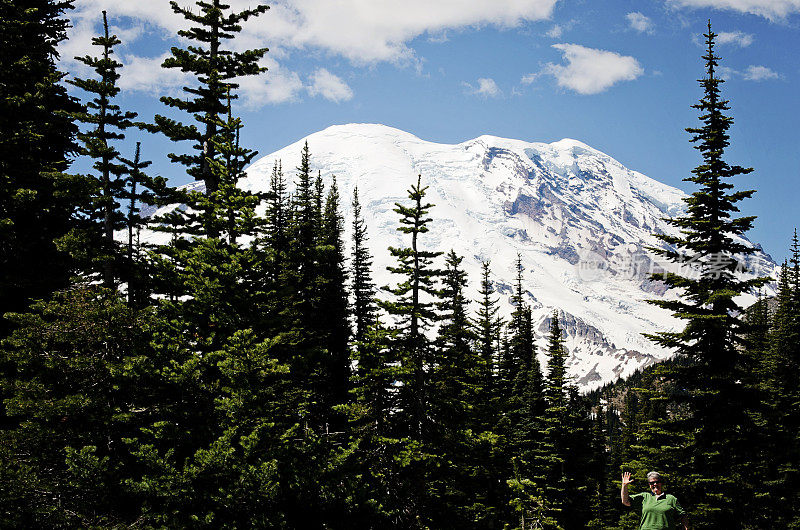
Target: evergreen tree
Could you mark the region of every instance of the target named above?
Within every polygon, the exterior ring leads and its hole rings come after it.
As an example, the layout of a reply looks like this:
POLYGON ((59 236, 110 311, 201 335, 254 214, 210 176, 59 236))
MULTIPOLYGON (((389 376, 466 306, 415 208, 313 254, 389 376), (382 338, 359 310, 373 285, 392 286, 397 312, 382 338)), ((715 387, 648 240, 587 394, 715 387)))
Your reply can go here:
POLYGON ((611 527, 616 514, 613 505, 610 501, 615 493, 609 486, 611 485, 608 479, 613 468, 610 464, 610 456, 607 444, 607 421, 608 413, 602 403, 596 407, 591 428, 591 464, 589 468, 591 475, 589 482, 591 489, 588 493, 589 507, 591 518, 586 525, 587 528, 605 529, 611 527))
POLYGON ((271 254, 269 276, 270 280, 277 282, 281 278, 286 278, 285 262, 289 251, 289 214, 290 207, 281 162, 276 160, 270 178, 270 188, 266 196, 267 207, 266 212, 266 245, 271 254))
POLYGON ((503 403, 500 428, 505 430, 513 448, 520 449, 531 439, 533 433, 531 429, 536 418, 542 411, 542 379, 540 366, 536 358, 531 311, 529 306, 524 302, 523 277, 523 266, 519 254, 516 263, 517 275, 512 303, 515 307, 508 325, 509 336, 499 363, 498 378, 498 394, 503 403))
POLYGON ((348 299, 346 284, 347 277, 342 237, 343 229, 343 220, 339 210, 339 196, 335 175, 326 199, 321 228, 321 240, 319 265, 318 295, 319 299, 318 319, 322 334, 325 338, 324 346, 328 353, 329 393, 329 407, 340 405, 348 400, 350 372, 350 360, 348 346, 350 333, 348 299))
POLYGON ((1 316, 10 311, 22 311, 31 300, 44 298, 54 291, 66 287, 73 267, 68 254, 59 250, 57 242, 74 226, 73 211, 85 200, 86 192, 82 179, 64 174, 77 147, 74 139, 78 129, 67 114, 80 108, 60 82, 64 76, 56 67, 58 43, 66 38, 67 21, 62 15, 73 6, 71 1, 41 0, 1 0, 0 5, 0 75, 4 81, 0 85, 0 338, 8 333, 11 324, 1 316))
POLYGON ((398 318, 399 346, 403 351, 402 360, 404 371, 401 390, 403 411, 409 422, 408 431, 412 438, 419 440, 430 427, 428 423, 428 368, 431 363, 431 348, 424 332, 436 318, 433 299, 440 294, 435 283, 441 272, 432 267, 433 259, 440 256, 442 252, 428 251, 420 249, 420 236, 428 232, 431 219, 425 216, 433 205, 423 202, 427 188, 421 186, 421 174, 416 184, 407 191, 413 206, 407 206, 397 203, 394 211, 400 215, 400 226, 396 230, 411 236, 410 247, 389 247, 390 254, 397 259, 398 265, 386 267, 391 272, 404 278, 395 288, 383 288, 396 298, 391 301, 383 301, 381 305, 389 315, 398 318))
POLYGON ((569 382, 566 370, 566 352, 564 348, 562 334, 558 318, 558 314, 554 312, 551 320, 547 351, 548 357, 546 383, 544 391, 546 404, 542 420, 542 442, 540 463, 544 477, 543 487, 547 497, 553 505, 553 516, 562 522, 564 519, 563 511, 567 502, 567 494, 571 486, 566 468, 567 462, 568 426, 566 420, 569 412, 568 390, 569 382))
POLYGON ((590 503, 586 483, 593 478, 592 463, 595 457, 592 451, 591 427, 588 423, 588 413, 584 399, 580 397, 567 372, 566 366, 567 352, 563 343, 563 336, 557 312, 553 312, 548 342, 548 357, 546 381, 544 391, 546 406, 542 414, 539 446, 536 451, 536 463, 542 474, 541 487, 550 503, 552 516, 567 529, 585 528, 590 515, 590 503))
POLYGON ((147 127, 153 132, 160 132, 173 141, 192 141, 196 154, 169 154, 171 161, 187 166, 187 173, 196 179, 204 181, 206 192, 210 194, 217 191, 220 182, 207 161, 215 159, 214 144, 220 121, 226 113, 226 101, 230 97, 230 90, 238 88, 235 78, 259 74, 267 69, 257 64, 267 51, 266 47, 237 52, 224 48, 225 41, 233 39, 241 29, 240 24, 267 11, 269 6, 262 5, 237 12, 230 11, 230 7, 219 0, 197 1, 198 12, 180 6, 174 1, 170 2, 173 12, 181 16, 192 25, 188 29, 180 30, 178 35, 192 42, 187 48, 172 47, 170 56, 161 65, 165 68, 178 68, 195 76, 199 86, 183 88, 188 98, 162 96, 161 101, 167 106, 190 114, 198 124, 186 124, 161 115, 156 115, 154 124, 147 127))
POLYGON ((314 205, 314 216, 315 224, 318 228, 317 239, 317 244, 319 245, 323 244, 324 237, 322 232, 324 212, 325 195, 324 194, 324 186, 321 175, 321 170, 318 170, 318 174, 314 182, 314 188, 312 193, 314 205))
POLYGON ((396 458, 398 488, 402 491, 401 526, 411 528, 424 528, 430 524, 430 518, 435 509, 436 495, 430 491, 426 479, 431 474, 436 455, 430 453, 435 430, 430 417, 430 370, 434 361, 432 347, 425 333, 437 316, 434 303, 439 293, 436 283, 441 271, 433 268, 433 261, 441 252, 422 250, 420 236, 428 232, 431 219, 426 216, 433 205, 424 202, 427 187, 422 187, 420 175, 416 183, 408 191, 411 207, 397 203, 394 211, 400 215, 398 231, 411 237, 410 247, 389 247, 391 255, 397 259, 397 265, 386 267, 389 271, 403 278, 394 288, 384 287, 393 296, 392 300, 379 302, 385 311, 395 319, 395 339, 392 346, 399 361, 397 376, 398 410, 395 414, 396 435, 402 439, 396 458))
POLYGON ((353 398, 344 408, 350 422, 351 443, 349 448, 352 485, 348 492, 351 502, 349 521, 353 526, 366 528, 386 526, 392 528, 399 527, 398 521, 409 519, 404 510, 407 506, 405 498, 408 494, 405 484, 399 480, 403 469, 403 457, 406 445, 401 437, 401 429, 397 424, 398 396, 394 386, 400 375, 399 360, 396 356, 397 350, 391 347, 395 334, 377 321, 366 329, 364 338, 356 344, 355 353, 357 364, 353 374, 352 394, 353 398))
POLYGON ((505 437, 497 436, 501 431, 495 429, 498 411, 504 410, 504 404, 499 398, 497 391, 496 370, 501 332, 503 325, 499 315, 498 300, 493 297, 494 290, 490 277, 489 261, 482 263, 481 286, 479 292, 479 309, 473 323, 475 338, 475 357, 476 369, 475 398, 470 421, 473 430, 469 435, 470 459, 465 467, 472 482, 472 503, 469 507, 472 520, 483 528, 501 528, 507 517, 508 508, 505 504, 508 485, 497 479, 510 473, 505 437))
POLYGON ((432 391, 432 404, 435 410, 434 420, 438 427, 445 430, 451 429, 454 433, 472 426, 472 415, 479 384, 478 360, 473 351, 475 335, 470 325, 467 310, 468 303, 464 294, 467 284, 466 273, 459 267, 463 259, 452 250, 446 255, 445 268, 442 275, 441 302, 439 302, 439 331, 436 343, 436 355, 431 378, 434 387, 432 391))
POLYGON ((491 398, 494 394, 495 369, 497 361, 497 345, 502 326, 502 322, 498 315, 499 309, 498 300, 492 298, 494 291, 490 276, 490 262, 484 260, 482 267, 481 285, 479 292, 479 308, 474 326, 477 334, 477 344, 480 360, 480 376, 482 380, 481 385, 485 399, 480 400, 476 414, 485 427, 493 425, 495 421, 491 398))
POLYGON ((120 207, 120 201, 125 195, 126 181, 123 177, 127 169, 118 159, 119 153, 113 143, 125 138, 123 131, 132 125, 137 113, 123 110, 113 102, 120 90, 117 84, 120 75, 117 70, 123 65, 113 58, 114 47, 122 42, 114 35, 109 35, 106 12, 103 11, 103 35, 92 38, 92 44, 101 47, 101 57, 84 56, 75 58, 95 71, 96 78, 77 78, 66 81, 93 97, 81 111, 70 113, 71 119, 88 127, 77 135, 81 145, 80 153, 94 160, 93 168, 96 174, 89 177, 92 193, 91 201, 83 212, 89 225, 82 233, 72 234, 77 240, 71 245, 73 253, 81 253, 88 273, 99 272, 105 287, 114 289, 121 277, 122 253, 114 238, 114 231, 125 227, 125 217, 120 207))
POLYGON ((467 275, 461 268, 462 259, 452 249, 446 256, 438 305, 439 313, 439 329, 430 377, 430 414, 435 430, 432 453, 438 454, 441 463, 430 478, 434 511, 430 516, 435 527, 460 527, 481 516, 486 507, 475 507, 475 485, 473 479, 475 468, 473 438, 476 431, 475 410, 480 393, 479 358, 473 350, 475 337, 468 315, 468 302, 464 293, 467 286, 467 275))
POLYGON ((507 481, 512 497, 510 504, 513 509, 514 516, 519 518, 519 525, 505 525, 505 528, 513 528, 517 530, 540 529, 557 530, 564 530, 552 515, 553 509, 547 497, 534 481, 526 478, 522 478, 519 460, 515 457, 512 461, 514 474, 514 478, 507 481))
POLYGON ((520 254, 516 261, 516 274, 514 293, 510 301, 514 307, 508 326, 509 339, 505 344, 498 366, 499 392, 504 402, 509 403, 513 398, 514 382, 522 371, 525 360, 525 350, 531 347, 526 342, 527 337, 525 336, 526 326, 527 306, 524 302, 523 277, 523 268, 520 254))
MULTIPOLYGON (((765 509, 772 516, 766 520, 790 527, 799 520, 793 514, 783 513, 780 506, 797 498, 793 484, 800 473, 800 439, 798 435, 800 396, 797 386, 799 382, 797 371, 800 367, 800 354, 797 342, 800 338, 800 307, 796 303, 797 286, 793 263, 797 258, 797 235, 793 239, 791 262, 783 262, 778 280, 777 302, 768 337, 763 365, 762 399, 766 407, 757 407, 756 412, 762 412, 760 426, 765 436, 765 451, 764 460, 769 463, 763 470, 767 493, 764 497, 765 509)), ((753 336, 749 337, 756 347, 761 344, 762 337, 755 327, 753 336)), ((757 304, 751 311, 752 319, 759 319, 759 308, 757 304)))
POLYGON ((373 282, 371 273, 372 257, 366 245, 367 239, 367 227, 361 213, 361 205, 359 201, 358 188, 356 187, 353 193, 352 209, 353 213, 353 230, 352 234, 353 246, 351 265, 351 269, 353 305, 352 313, 354 321, 354 330, 353 341, 358 343, 364 340, 367 330, 374 320, 376 310, 375 303, 375 286, 373 282))
POLYGON ((723 113, 730 108, 721 97, 720 86, 723 80, 717 77, 718 59, 714 49, 716 34, 711 30, 710 21, 706 37, 706 77, 700 80, 705 95, 695 107, 701 112, 702 127, 687 129, 704 160, 687 180, 698 185, 699 189, 686 199, 687 214, 669 222, 681 231, 681 235, 658 235, 668 247, 655 252, 673 263, 689 264, 689 272, 665 274, 662 279, 669 287, 679 289, 682 295, 679 300, 661 300, 652 302, 687 322, 683 331, 658 334, 652 338, 659 344, 675 351, 678 357, 686 361, 675 365, 668 377, 689 394, 683 400, 691 411, 690 423, 674 422, 667 416, 661 429, 682 429, 684 434, 691 433, 689 452, 681 455, 683 462, 693 462, 684 475, 692 486, 691 495, 696 504, 697 527, 726 527, 738 524, 735 507, 739 498, 747 494, 735 473, 731 472, 731 443, 740 451, 736 440, 743 420, 739 386, 735 372, 744 335, 743 322, 738 315, 742 312, 734 297, 765 284, 765 278, 741 279, 736 275, 743 265, 743 258, 756 250, 738 240, 752 225, 754 217, 732 217, 738 210, 737 203, 752 195, 754 191, 734 191, 729 179, 753 170, 726 163, 724 153, 729 144, 728 132, 733 120, 723 113))
POLYGON ((318 275, 317 266, 317 242, 319 227, 313 184, 310 172, 310 151, 306 141, 301 154, 301 161, 297 169, 297 178, 295 184, 295 192, 292 198, 292 216, 289 273, 293 288, 297 293, 294 301, 300 322, 310 323, 314 315, 313 310, 316 295, 314 282, 318 275))
MULTIPOLYGON (((346 388, 346 374, 348 367, 342 361, 346 356, 341 347, 343 333, 346 346, 347 335, 340 318, 330 322, 325 311, 334 309, 346 318, 343 290, 344 272, 341 237, 341 220, 332 208, 328 234, 331 245, 325 245, 326 231, 318 210, 317 191, 310 171, 310 151, 306 141, 301 154, 301 161, 297 169, 296 189, 292 197, 288 252, 283 275, 280 280, 286 286, 279 289, 279 306, 283 307, 281 318, 283 330, 291 330, 296 340, 292 350, 286 352, 296 383, 309 394, 309 428, 318 433, 325 432, 332 419, 334 402, 343 399, 342 389, 346 388), (332 398, 333 370, 337 371, 337 399, 332 398), (337 333, 335 352, 329 348, 332 330, 337 333)), ((338 209, 338 194, 334 201, 338 209)))
POLYGON ((128 235, 125 253, 126 257, 123 278, 127 285, 128 304, 143 307, 148 304, 152 286, 151 276, 153 271, 148 261, 148 255, 144 253, 139 238, 141 229, 150 222, 150 217, 142 215, 142 207, 163 206, 174 202, 175 190, 167 185, 166 180, 162 177, 152 177, 143 172, 152 162, 141 160, 140 142, 136 142, 133 160, 119 157, 119 161, 125 166, 127 185, 122 197, 127 203, 125 221, 128 235))

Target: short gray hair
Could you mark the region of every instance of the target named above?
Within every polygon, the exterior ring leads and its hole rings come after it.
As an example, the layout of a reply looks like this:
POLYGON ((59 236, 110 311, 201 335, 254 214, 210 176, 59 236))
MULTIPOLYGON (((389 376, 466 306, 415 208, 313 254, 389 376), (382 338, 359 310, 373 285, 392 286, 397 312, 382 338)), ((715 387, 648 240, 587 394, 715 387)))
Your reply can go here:
POLYGON ((648 482, 655 478, 661 481, 662 479, 661 475, 658 472, 654 471, 650 471, 647 475, 646 477, 648 481, 648 482))

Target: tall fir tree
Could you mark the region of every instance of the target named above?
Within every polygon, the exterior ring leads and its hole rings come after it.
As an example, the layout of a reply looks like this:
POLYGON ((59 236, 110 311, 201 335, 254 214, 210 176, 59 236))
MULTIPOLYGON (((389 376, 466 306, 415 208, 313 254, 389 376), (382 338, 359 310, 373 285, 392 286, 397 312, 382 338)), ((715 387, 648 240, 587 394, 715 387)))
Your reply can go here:
POLYGON ((194 75, 198 84, 193 87, 184 87, 183 91, 188 95, 186 99, 170 96, 162 96, 161 100, 165 105, 191 115, 198 124, 186 124, 162 115, 156 115, 154 123, 147 127, 150 131, 162 133, 173 142, 192 140, 196 154, 169 154, 172 161, 186 166, 188 175, 204 182, 206 193, 214 193, 219 187, 217 176, 207 162, 215 159, 214 144, 220 122, 226 113, 226 102, 232 89, 236 89, 239 85, 233 80, 243 76, 256 75, 266 70, 257 63, 267 51, 267 47, 238 52, 227 48, 223 45, 241 31, 241 23, 268 10, 268 6, 262 5, 237 12, 231 11, 230 7, 219 0, 196 0, 197 11, 179 6, 174 0, 170 2, 173 12, 183 17, 191 26, 187 29, 179 30, 178 35, 194 44, 185 48, 173 47, 170 56, 161 65, 165 68, 176 68, 194 75))
POLYGON ((434 421, 440 429, 458 431, 474 427, 473 410, 480 384, 478 359, 473 350, 473 346, 476 338, 468 317, 468 303, 464 292, 467 287, 467 277, 461 266, 462 259, 452 250, 446 255, 445 268, 442 272, 442 285, 439 306, 439 328, 431 378, 434 387, 431 392, 434 421))
POLYGON ((266 213, 266 245, 271 254, 269 276, 272 281, 276 282, 281 278, 285 278, 285 264, 289 250, 289 237, 290 206, 281 162, 276 160, 270 178, 270 187, 266 197, 267 208, 266 213))
POLYGON ((684 362, 676 363, 665 376, 675 381, 678 388, 687 393, 683 400, 691 412, 688 423, 674 419, 678 417, 667 411, 661 425, 651 424, 654 428, 671 430, 679 429, 691 434, 686 452, 680 456, 688 465, 682 471, 694 501, 698 527, 729 527, 736 524, 735 506, 740 497, 748 494, 731 468, 731 445, 742 451, 736 440, 743 421, 740 387, 735 371, 744 339, 744 326, 736 296, 755 290, 767 281, 763 278, 741 279, 739 275, 746 256, 756 251, 753 247, 739 239, 752 225, 754 217, 732 217, 738 210, 737 203, 753 195, 753 191, 734 191, 729 179, 749 173, 753 170, 728 164, 723 157, 729 144, 729 130, 734 120, 724 114, 730 108, 719 92, 723 81, 717 74, 719 61, 714 48, 716 36, 709 23, 706 35, 706 77, 700 80, 704 93, 703 98, 693 107, 701 112, 701 127, 687 129, 704 160, 686 180, 700 187, 686 199, 687 214, 669 221, 680 230, 680 235, 658 235, 667 247, 654 250, 669 262, 689 266, 680 272, 668 273, 659 278, 669 287, 680 290, 681 298, 674 300, 658 300, 651 303, 670 311, 687 324, 682 331, 661 333, 652 337, 659 345, 674 351, 684 362))
POLYGON ((398 410, 395 418, 398 437, 403 439, 401 452, 397 458, 400 462, 397 477, 403 495, 401 527, 423 528, 429 525, 435 496, 431 495, 426 480, 434 463, 435 455, 428 453, 435 430, 430 417, 430 371, 434 361, 432 344, 426 333, 437 317, 435 301, 439 294, 437 283, 440 271, 433 266, 433 260, 440 256, 441 252, 422 249, 422 236, 428 232, 431 219, 427 216, 432 204, 425 202, 426 188, 421 185, 421 174, 408 191, 410 207, 397 202, 394 210, 400 217, 398 231, 410 237, 410 245, 406 247, 389 247, 390 254, 397 260, 397 264, 386 269, 402 278, 395 287, 383 287, 393 298, 381 301, 380 305, 394 321, 395 339, 392 346, 399 361, 398 380, 398 410))
POLYGON ((125 261, 121 278, 127 285, 127 295, 129 304, 142 308, 148 304, 150 295, 153 289, 152 282, 152 268, 149 261, 149 256, 140 240, 141 230, 151 222, 151 218, 142 213, 144 208, 174 204, 176 193, 175 189, 169 186, 165 178, 158 176, 154 177, 149 175, 144 171, 153 162, 141 160, 141 142, 136 142, 133 159, 119 157, 119 161, 125 166, 126 184, 122 197, 124 201, 122 206, 125 217, 124 222, 127 230, 127 240, 124 251, 125 261))
POLYGON ((481 282, 479 292, 479 307, 474 324, 477 336, 477 346, 480 358, 480 375, 482 379, 482 389, 485 396, 475 413, 483 423, 484 429, 494 425, 495 419, 494 409, 491 398, 495 393, 495 371, 498 359, 497 345, 502 327, 502 322, 498 314, 499 310, 497 298, 493 298, 494 289, 491 279, 490 261, 482 261, 481 282))
POLYGON ((463 526, 474 520, 483 518, 487 507, 476 501, 475 467, 482 464, 475 461, 474 445, 477 426, 475 411, 481 391, 480 360, 474 349, 476 337, 468 315, 468 301, 465 294, 467 287, 467 274, 461 267, 462 259, 452 249, 446 256, 441 279, 440 299, 438 303, 439 325, 430 377, 430 414, 435 430, 431 453, 437 454, 439 463, 429 480, 433 507, 431 518, 433 526, 442 528, 463 526))
POLYGON ((409 494, 408 485, 400 480, 406 463, 407 445, 402 437, 404 428, 398 424, 396 412, 399 408, 398 395, 394 386, 400 377, 401 370, 397 351, 393 346, 395 332, 386 328, 376 319, 353 350, 357 362, 353 372, 352 399, 344 408, 349 420, 350 443, 347 452, 353 482, 347 496, 353 501, 349 519, 354 527, 379 527, 400 528, 400 521, 408 520, 406 498, 409 494))
POLYGON ((596 483, 597 475, 591 467, 596 457, 593 452, 589 411, 586 406, 586 400, 578 394, 578 390, 567 371, 567 351, 564 344, 564 338, 557 311, 551 317, 547 351, 548 358, 544 392, 546 405, 541 417, 540 437, 534 460, 541 473, 541 487, 550 504, 551 516, 567 529, 585 528, 590 516, 590 498, 587 484, 596 483))
MULTIPOLYGON (((281 279, 286 288, 279 288, 283 325, 283 330, 291 330, 296 340, 292 350, 286 352, 296 383, 308 392, 309 400, 308 427, 317 433, 325 432, 332 416, 332 372, 334 368, 328 344, 331 328, 322 307, 324 296, 333 295, 337 287, 331 284, 325 275, 344 274, 343 264, 337 261, 341 254, 341 241, 328 247, 324 243, 324 230, 315 181, 311 173, 311 156, 307 141, 301 151, 301 160, 297 170, 294 193, 291 199, 288 251, 281 279)), ((332 299, 324 303, 337 305, 338 310, 344 311, 341 299, 337 302, 332 299)), ((330 233, 334 239, 342 236, 334 230, 330 233)), ((340 227, 340 221, 330 219, 332 223, 340 227)), ((338 388, 342 388, 342 379, 338 378, 338 388)), ((342 326, 338 320, 330 325, 342 326)))
MULTIPOLYGON (((771 320, 763 366, 762 396, 765 407, 756 409, 763 414, 761 425, 766 447, 764 458, 769 464, 762 470, 766 492, 763 501, 772 516, 767 520, 790 527, 800 522, 799 518, 780 509, 783 504, 797 499, 797 495, 792 485, 800 474, 800 438, 797 434, 800 423, 800 394, 797 387, 799 383, 797 371, 800 367, 800 306, 796 302, 798 285, 794 268, 798 257, 797 237, 795 233, 792 244, 790 261, 783 262, 778 280, 778 290, 774 313, 771 320)), ((759 307, 751 308, 752 318, 758 318, 759 307)), ((755 342, 759 345, 760 335, 756 335, 755 342)))
POLYGON ((122 42, 115 36, 109 34, 107 15, 102 11, 103 34, 92 39, 92 44, 101 48, 100 57, 85 56, 75 58, 94 71, 96 78, 71 78, 66 81, 91 96, 84 109, 70 114, 71 118, 86 127, 78 135, 81 145, 80 153, 94 161, 92 168, 96 173, 88 176, 88 182, 92 188, 91 201, 82 212, 88 225, 85 229, 74 232, 75 239, 70 250, 74 253, 81 253, 86 274, 98 273, 105 287, 112 289, 121 281, 124 251, 114 239, 114 232, 125 227, 125 216, 120 206, 126 191, 126 167, 119 159, 119 153, 114 143, 125 138, 123 131, 133 125, 132 120, 138 116, 135 112, 121 110, 114 100, 121 90, 116 84, 120 77, 118 70, 123 65, 114 58, 114 47, 122 42))
MULTIPOLYGON (((509 452, 506 437, 499 434, 508 432, 497 428, 498 416, 506 411, 506 402, 499 396, 498 365, 503 323, 499 315, 498 299, 494 297, 494 290, 489 262, 485 260, 482 264, 477 314, 474 319, 475 352, 478 371, 476 385, 476 399, 472 414, 471 457, 473 465, 469 469, 474 483, 473 520, 485 528, 501 528, 509 516, 507 502, 507 485, 497 478, 509 475, 509 452)), ((530 487, 524 486, 527 476, 518 478, 524 482, 514 482, 525 491, 530 491, 530 487)), ((517 469, 520 473, 529 469, 521 469, 526 463, 518 461, 517 469)))
POLYGON ((372 276, 372 257, 367 246, 367 226, 361 212, 361 205, 357 186, 353 192, 352 212, 353 211, 351 274, 352 312, 354 324, 353 341, 357 344, 364 340, 368 329, 373 324, 377 308, 375 300, 376 291, 372 276))
POLYGON ((500 416, 500 427, 506 434, 512 447, 519 449, 532 434, 530 430, 531 422, 542 412, 542 388, 541 371, 536 355, 534 340, 531 310, 524 300, 523 274, 524 268, 519 254, 516 261, 517 274, 512 301, 514 308, 508 326, 508 338, 503 349, 498 368, 498 395, 503 404, 500 416))
POLYGON ((297 168, 297 175, 295 183, 295 191, 292 198, 292 216, 289 273, 293 288, 297 292, 294 304, 301 321, 309 322, 313 315, 314 302, 316 294, 314 282, 317 275, 317 241, 319 228, 313 181, 311 176, 310 161, 310 150, 306 141, 301 154, 301 162, 297 168))
MULTIPOLYGON (((329 387, 328 406, 333 409, 349 400, 350 368, 350 359, 348 345, 350 336, 349 309, 348 293, 346 288, 347 278, 343 238, 343 220, 340 210, 340 200, 335 175, 326 198, 321 227, 318 287, 318 319, 320 331, 324 338, 324 347, 327 352, 327 371, 329 375, 328 389, 329 387)), ((343 427, 340 415, 332 412, 336 429, 343 427)))
POLYGON ((585 527, 599 530, 611 527, 615 518, 615 506, 608 501, 613 495, 611 483, 608 478, 612 469, 610 452, 608 448, 607 423, 609 412, 602 402, 596 406, 591 427, 591 465, 589 469, 591 477, 587 482, 591 488, 588 492, 589 508, 591 518, 585 527))
POLYGON ((413 439, 421 439, 428 432, 428 369, 431 364, 431 346, 425 332, 437 317, 434 302, 439 293, 436 283, 441 271, 433 267, 433 260, 443 253, 436 251, 422 250, 420 236, 428 232, 432 219, 426 216, 433 204, 423 202, 428 188, 421 185, 421 174, 408 191, 411 207, 396 202, 395 212, 400 216, 398 231, 410 236, 410 247, 389 247, 390 254, 398 261, 397 265, 386 267, 390 272, 404 278, 394 288, 384 287, 386 291, 394 296, 394 300, 382 301, 381 305, 388 314, 398 319, 399 347, 403 350, 402 363, 405 373, 402 390, 404 412, 409 422, 409 433, 413 439))
POLYGON ((566 419, 569 413, 569 382, 566 370, 566 354, 558 314, 554 312, 551 319, 547 351, 548 359, 545 389, 546 407, 543 413, 541 434, 542 440, 539 463, 542 468, 544 481, 542 485, 547 497, 552 502, 553 517, 562 522, 565 518, 563 512, 566 507, 570 476, 567 472, 567 438, 569 434, 566 419))

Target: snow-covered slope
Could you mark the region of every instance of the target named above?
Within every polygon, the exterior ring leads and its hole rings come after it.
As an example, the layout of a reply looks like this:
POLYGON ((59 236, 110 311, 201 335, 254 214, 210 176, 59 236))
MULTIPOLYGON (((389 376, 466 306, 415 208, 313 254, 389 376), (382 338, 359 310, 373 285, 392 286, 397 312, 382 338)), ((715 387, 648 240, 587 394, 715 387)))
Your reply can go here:
MULTIPOLYGON (((313 172, 320 171, 327 186, 335 174, 339 186, 348 233, 350 228, 352 191, 358 186, 374 259, 376 284, 386 285, 397 281, 385 270, 390 261, 387 245, 403 245, 394 204, 407 202, 407 190, 420 173, 432 208, 432 230, 421 238, 422 248, 445 251, 452 249, 465 258, 463 264, 469 274, 474 294, 477 289, 481 261, 489 259, 505 313, 512 311, 508 301, 517 253, 522 257, 528 301, 533 308, 538 344, 543 351, 550 315, 557 309, 567 335, 566 345, 570 351, 569 370, 583 389, 595 387, 669 355, 640 334, 675 327, 680 323, 644 300, 665 295, 662 286, 646 279, 653 265, 645 246, 659 245, 652 233, 674 231, 663 219, 682 212, 684 193, 626 168, 609 156, 575 140, 566 139, 549 144, 484 136, 455 145, 427 142, 405 132, 382 125, 352 124, 330 127, 253 163, 241 185, 254 190, 266 191, 274 162, 280 159, 288 182, 293 182, 303 142, 308 141, 313 172)), ((749 263, 756 274, 773 274, 776 265, 765 254, 758 254, 749 263)))

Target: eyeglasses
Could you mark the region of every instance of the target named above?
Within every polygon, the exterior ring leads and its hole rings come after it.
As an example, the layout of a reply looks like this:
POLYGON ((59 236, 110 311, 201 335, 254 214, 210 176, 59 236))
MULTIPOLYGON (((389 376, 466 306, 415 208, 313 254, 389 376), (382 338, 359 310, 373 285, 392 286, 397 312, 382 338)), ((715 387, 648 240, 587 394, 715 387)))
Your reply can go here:
POLYGON ((661 484, 661 481, 652 481, 654 482, 649 482, 649 485, 652 486, 657 484, 661 484))

